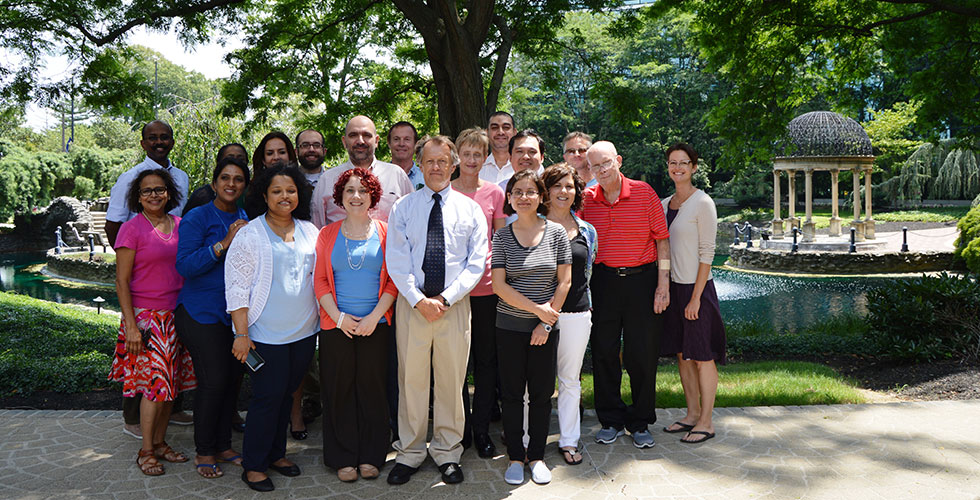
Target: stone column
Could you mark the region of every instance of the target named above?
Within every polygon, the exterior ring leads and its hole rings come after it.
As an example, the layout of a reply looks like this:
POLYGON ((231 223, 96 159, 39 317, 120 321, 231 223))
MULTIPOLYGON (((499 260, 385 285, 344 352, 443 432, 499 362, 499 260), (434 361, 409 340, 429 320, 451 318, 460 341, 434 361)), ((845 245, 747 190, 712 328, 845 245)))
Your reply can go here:
POLYGON ((805 221, 802 228, 803 234, 802 242, 811 242, 815 240, 815 224, 812 219, 812 169, 809 168, 804 171, 805 175, 805 221))
POLYGON ((871 240, 875 239, 875 222, 872 213, 872 190, 871 181, 872 171, 870 168, 864 171, 865 187, 865 211, 864 228, 865 238, 871 240))
POLYGON ((829 236, 841 236, 841 220, 839 217, 838 186, 838 180, 839 170, 831 170, 831 176, 832 214, 830 221, 829 236))
POLYGON ((789 203, 788 212, 788 217, 785 221, 789 224, 785 232, 791 233, 793 228, 799 226, 799 221, 795 214, 796 204, 795 179, 795 170, 787 170, 788 182, 788 199, 789 203))
POLYGON ((773 171, 774 180, 773 189, 774 211, 774 217, 772 221, 772 239, 782 239, 784 234, 783 227, 783 221, 781 218, 781 206, 780 183, 780 173, 777 169, 773 171))
POLYGON ((859 168, 852 171, 853 185, 853 205, 854 219, 851 223, 851 227, 854 227, 856 230, 855 241, 864 241, 865 237, 864 232, 864 224, 860 217, 861 206, 860 193, 860 179, 861 171, 859 168))

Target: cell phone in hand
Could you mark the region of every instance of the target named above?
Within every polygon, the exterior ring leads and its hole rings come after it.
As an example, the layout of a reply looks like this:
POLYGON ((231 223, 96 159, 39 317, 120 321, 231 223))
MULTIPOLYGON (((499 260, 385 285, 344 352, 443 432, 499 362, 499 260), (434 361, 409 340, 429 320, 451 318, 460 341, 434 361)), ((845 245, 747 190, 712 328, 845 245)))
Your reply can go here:
POLYGON ((265 362, 263 358, 253 349, 249 349, 249 351, 246 358, 245 363, 253 372, 257 372, 261 368, 264 366, 265 362))

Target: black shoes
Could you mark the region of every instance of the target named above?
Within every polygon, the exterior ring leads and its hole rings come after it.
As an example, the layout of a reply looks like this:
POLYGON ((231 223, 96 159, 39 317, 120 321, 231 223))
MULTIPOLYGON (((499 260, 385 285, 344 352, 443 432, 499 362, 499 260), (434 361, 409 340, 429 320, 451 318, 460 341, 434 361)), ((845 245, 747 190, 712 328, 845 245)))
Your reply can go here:
POLYGON ((290 426, 290 433, 294 440, 306 440, 308 437, 308 429, 297 430, 293 430, 290 422, 289 428, 290 426))
POLYGON ((297 464, 293 464, 286 466, 278 466, 274 464, 270 464, 269 468, 275 471, 284 476, 290 477, 294 477, 299 476, 301 473, 301 471, 297 464))
POLYGON ((444 463, 438 467, 442 475, 443 481, 447 484, 452 484, 461 483, 464 479, 462 470, 459 464, 450 462, 451 463, 444 463))
POLYGON ((387 483, 394 485, 399 485, 407 483, 410 479, 412 475, 418 471, 418 468, 411 467, 407 465, 399 463, 397 463, 390 472, 387 478, 387 483))
POLYGON ((242 481, 246 483, 251 490, 262 492, 269 492, 274 490, 275 488, 273 483, 269 477, 267 477, 263 480, 254 482, 248 481, 247 471, 243 471, 241 477, 242 481))
POLYGON ((495 456, 496 450, 494 443, 488 434, 474 434, 473 443, 480 458, 491 458, 495 456))

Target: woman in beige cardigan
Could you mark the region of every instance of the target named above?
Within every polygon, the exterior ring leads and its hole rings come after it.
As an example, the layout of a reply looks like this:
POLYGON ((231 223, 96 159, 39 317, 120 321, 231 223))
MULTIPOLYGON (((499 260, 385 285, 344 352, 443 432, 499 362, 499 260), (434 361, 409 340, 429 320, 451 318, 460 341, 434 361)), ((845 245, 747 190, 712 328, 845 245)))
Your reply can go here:
POLYGON ((715 437, 712 416, 718 381, 717 363, 725 364, 726 337, 716 293, 711 276, 711 266, 714 255, 717 224, 717 216, 714 203, 708 195, 693 186, 692 177, 697 170, 698 155, 691 145, 678 143, 668 149, 666 154, 669 175, 675 186, 675 194, 663 200, 669 231, 671 265, 670 304, 665 313, 665 326, 661 344, 661 355, 676 355, 687 406, 686 417, 664 428, 665 433, 687 432, 680 442, 695 444, 715 437))

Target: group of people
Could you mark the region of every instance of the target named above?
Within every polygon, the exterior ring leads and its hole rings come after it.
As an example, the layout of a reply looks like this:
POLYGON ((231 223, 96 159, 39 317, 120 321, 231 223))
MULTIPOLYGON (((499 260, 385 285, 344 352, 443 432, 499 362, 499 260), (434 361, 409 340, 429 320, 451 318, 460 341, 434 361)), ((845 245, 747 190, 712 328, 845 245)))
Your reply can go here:
POLYGON ((549 482, 552 474, 544 458, 556 377, 560 452, 566 464, 579 465, 581 373, 586 348, 591 344, 599 443, 610 444, 628 431, 636 448, 654 446, 657 357, 677 356, 688 414, 662 431, 684 433, 683 443, 701 443, 715 436, 711 418, 717 383, 717 363, 725 363, 725 334, 710 273, 717 221, 713 201, 691 183, 699 160, 694 148, 681 142, 666 151, 666 166, 676 192, 662 201, 648 184, 624 177, 615 145, 573 131, 562 141, 564 161, 544 168, 545 141, 531 129, 518 131, 511 114, 493 112, 486 127, 466 129, 454 140, 445 136, 420 137, 409 122, 397 122, 387 133, 392 163, 374 157, 380 138, 371 119, 359 115, 347 122, 342 139, 349 161, 325 170, 323 134, 304 129, 293 142, 282 132, 267 133, 253 153, 250 172, 245 146, 230 143, 219 150, 211 182, 188 197, 188 176, 168 161, 174 131, 161 120, 144 125, 141 143, 148 159, 122 175, 112 190, 106 231, 117 253, 117 285, 122 317, 111 379, 122 381, 126 399, 141 397, 139 416, 142 445, 135 461, 145 475, 163 475, 163 463, 190 460, 164 441, 171 408, 178 393, 196 388, 193 404, 195 466, 205 479, 224 475, 219 462, 242 466, 242 480, 257 492, 274 490, 268 469, 289 477, 302 472, 285 454, 288 429, 297 440, 307 437, 299 406, 304 378, 313 366, 320 384, 324 462, 343 481, 378 478, 391 445, 397 455, 386 481, 406 484, 430 455, 447 484, 462 482, 461 454, 470 446, 484 459, 497 455, 488 424, 502 416, 507 483, 549 482), (248 372, 252 387, 240 454, 231 438, 242 374, 248 372), (627 406, 619 395, 623 364, 630 377, 633 403, 627 406), (472 405, 466 372, 473 372, 472 405), (426 442, 431 403, 432 439, 426 442))

